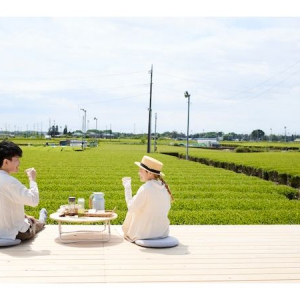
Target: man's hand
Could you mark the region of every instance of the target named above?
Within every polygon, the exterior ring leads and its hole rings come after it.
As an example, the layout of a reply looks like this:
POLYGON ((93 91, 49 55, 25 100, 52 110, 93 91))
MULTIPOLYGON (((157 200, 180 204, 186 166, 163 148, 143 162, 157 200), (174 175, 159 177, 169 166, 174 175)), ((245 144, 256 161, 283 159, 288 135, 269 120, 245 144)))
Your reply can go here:
POLYGON ((29 180, 36 181, 36 170, 33 168, 28 168, 30 169, 26 169, 25 172, 27 175, 29 179, 29 180))

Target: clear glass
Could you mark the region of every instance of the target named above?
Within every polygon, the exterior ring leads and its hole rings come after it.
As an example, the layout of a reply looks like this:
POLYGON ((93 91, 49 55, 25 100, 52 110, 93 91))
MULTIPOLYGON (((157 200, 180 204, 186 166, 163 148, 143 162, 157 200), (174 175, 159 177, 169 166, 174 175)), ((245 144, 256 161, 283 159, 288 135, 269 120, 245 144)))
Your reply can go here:
POLYGON ((128 187, 131 186, 131 177, 123 177, 122 180, 124 187, 128 187))
POLYGON ((85 204, 84 206, 85 202, 84 198, 79 198, 78 201, 78 217, 82 217, 84 216, 85 206, 85 204))

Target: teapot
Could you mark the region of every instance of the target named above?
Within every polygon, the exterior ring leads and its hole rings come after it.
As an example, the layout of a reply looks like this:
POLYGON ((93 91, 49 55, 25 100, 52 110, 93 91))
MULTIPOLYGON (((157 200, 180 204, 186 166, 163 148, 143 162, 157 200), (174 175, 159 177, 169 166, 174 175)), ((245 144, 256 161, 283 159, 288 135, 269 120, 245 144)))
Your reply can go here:
POLYGON ((102 192, 92 192, 94 193, 90 195, 89 200, 89 206, 93 208, 94 209, 98 210, 105 211, 105 204, 104 193, 102 192))

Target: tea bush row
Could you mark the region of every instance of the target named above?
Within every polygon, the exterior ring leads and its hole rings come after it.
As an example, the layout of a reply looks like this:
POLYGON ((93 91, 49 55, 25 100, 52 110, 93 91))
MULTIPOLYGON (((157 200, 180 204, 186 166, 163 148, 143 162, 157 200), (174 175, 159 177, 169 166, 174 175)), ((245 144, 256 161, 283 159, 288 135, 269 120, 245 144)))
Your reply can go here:
MULTIPOLYGON (((218 150, 190 149, 190 159, 204 164, 226 169, 239 173, 243 173, 250 176, 256 176, 266 180, 268 180, 282 184, 288 185, 295 188, 300 188, 300 152, 275 152, 253 153, 237 153, 228 151, 218 150)), ((178 155, 183 158, 185 158, 185 154, 184 150, 180 150, 178 155)), ((165 147, 163 151, 167 151, 168 147, 165 147)))
MULTIPOLYGON (((300 201, 289 201, 286 194, 298 192, 290 187, 280 186, 255 178, 212 167, 166 155, 150 153, 150 155, 160 160, 164 163, 163 171, 166 175, 165 179, 168 183, 175 197, 175 201, 172 205, 170 216, 171 224, 294 224, 299 222, 298 212, 300 208, 300 201)), ((37 217, 40 207, 46 207, 50 214, 56 211, 61 204, 66 204, 69 196, 82 197, 86 199, 86 207, 91 193, 97 191, 105 192, 106 209, 117 207, 118 219, 114 220, 114 224, 122 224, 127 210, 124 198, 124 189, 120 179, 125 176, 132 176, 132 189, 135 194, 141 183, 138 176, 138 168, 133 162, 141 160, 142 156, 146 154, 146 147, 138 145, 105 144, 85 151, 64 151, 56 150, 45 151, 43 147, 23 147, 24 154, 20 168, 21 172, 15 175, 27 185, 27 180, 23 170, 32 166, 36 168, 38 175, 37 179, 40 192, 41 201, 37 208, 26 207, 26 212, 37 217)), ((50 219, 48 223, 56 223, 50 219)))

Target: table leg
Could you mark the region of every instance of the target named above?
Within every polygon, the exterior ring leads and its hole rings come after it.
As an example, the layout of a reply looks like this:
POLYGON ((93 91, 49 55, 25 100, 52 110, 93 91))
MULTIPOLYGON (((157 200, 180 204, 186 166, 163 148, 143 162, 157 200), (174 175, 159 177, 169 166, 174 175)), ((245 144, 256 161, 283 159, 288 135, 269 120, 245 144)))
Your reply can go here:
POLYGON ((110 223, 110 219, 108 222, 108 226, 109 238, 111 236, 110 223))
MULTIPOLYGON (((58 221, 59 229, 59 238, 62 243, 67 243, 86 242, 106 242, 110 240, 111 236, 110 221, 105 221, 103 225, 104 228, 103 229, 98 231, 86 230, 73 231, 63 232, 62 229, 62 222, 60 221, 58 221), (81 233, 85 232, 90 233, 96 233, 105 232, 106 230, 107 227, 108 238, 104 240, 105 239, 93 239, 75 240, 77 239, 71 240, 63 239, 62 237, 63 233, 68 234, 77 233, 75 232, 81 233)), ((102 236, 103 238, 103 235, 102 236)))
POLYGON ((59 237, 60 241, 64 242, 62 240, 62 232, 61 223, 62 222, 58 221, 59 231, 59 237))

